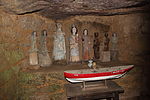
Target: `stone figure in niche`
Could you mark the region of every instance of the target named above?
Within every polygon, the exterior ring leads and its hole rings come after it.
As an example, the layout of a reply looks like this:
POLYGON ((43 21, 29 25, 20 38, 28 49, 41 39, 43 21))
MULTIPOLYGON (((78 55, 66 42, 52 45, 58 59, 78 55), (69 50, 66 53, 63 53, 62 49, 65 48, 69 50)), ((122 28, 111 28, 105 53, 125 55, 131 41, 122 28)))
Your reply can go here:
POLYGON ((38 52, 37 48, 37 44, 36 40, 37 36, 37 34, 34 30, 34 32, 32 32, 31 37, 31 46, 29 54, 29 61, 30 65, 37 65, 38 63, 38 59, 37 50, 38 52))
POLYGON ((106 32, 105 34, 104 37, 105 35, 104 42, 104 51, 109 51, 109 45, 110 39, 108 38, 108 34, 106 32))
POLYGON ((57 28, 55 33, 54 36, 54 42, 53 46, 54 44, 53 51, 53 56, 54 60, 62 60, 66 59, 66 53, 65 38, 65 34, 66 33, 62 32, 62 26, 59 22, 58 24, 57 22, 56 27, 57 28))
POLYGON ((94 35, 93 47, 94 51, 94 57, 95 59, 99 59, 100 57, 100 46, 99 33, 97 32, 95 32, 94 35))
POLYGON ((116 33, 113 33, 112 35, 111 42, 111 46, 112 44, 111 50, 117 50, 118 48, 117 49, 118 38, 116 33))
POLYGON ((116 33, 114 33, 112 34, 111 43, 111 60, 113 61, 117 60, 118 50, 117 46, 118 42, 118 38, 116 33))
POLYGON ((39 65, 43 67, 46 67, 51 65, 52 63, 52 61, 49 55, 47 47, 47 40, 46 42, 47 36, 47 31, 45 30, 43 30, 40 37, 40 41, 39 54, 39 65))
POLYGON ((110 55, 109 46, 110 38, 109 40, 108 35, 109 34, 105 33, 103 42, 103 46, 104 46, 103 50, 100 55, 100 61, 103 62, 109 62, 110 60, 110 55))
POLYGON ((83 57, 82 55, 83 60, 88 61, 86 60, 92 59, 91 54, 90 56, 91 50, 91 44, 90 37, 88 35, 88 31, 86 28, 83 32, 82 45, 83 43, 83 53, 82 51, 83 57))
POLYGON ((70 61, 73 62, 78 62, 79 60, 79 47, 78 42, 79 44, 79 39, 77 31, 77 27, 76 29, 75 25, 73 25, 71 31, 72 34, 69 40, 70 40, 70 44, 69 42, 70 48, 70 61))

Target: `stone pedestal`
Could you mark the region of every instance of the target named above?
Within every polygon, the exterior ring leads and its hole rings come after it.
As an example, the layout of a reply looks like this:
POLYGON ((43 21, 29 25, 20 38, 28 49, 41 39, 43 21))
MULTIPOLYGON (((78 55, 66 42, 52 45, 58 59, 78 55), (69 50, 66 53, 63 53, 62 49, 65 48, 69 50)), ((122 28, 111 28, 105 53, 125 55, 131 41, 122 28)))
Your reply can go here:
POLYGON ((29 55, 29 64, 32 65, 38 65, 38 56, 36 50, 35 52, 31 52, 29 55))
POLYGON ((110 51, 103 51, 101 52, 100 61, 103 62, 110 62, 110 51))
MULTIPOLYGON (((102 99, 109 100, 119 100, 119 94, 124 92, 124 89, 115 82, 113 81, 107 81, 107 87, 110 87, 108 88, 100 88, 100 86, 97 86, 97 88, 91 88, 90 90, 85 88, 86 89, 81 88, 81 84, 77 83, 79 84, 65 84, 65 88, 66 92, 67 100, 102 100, 100 99, 104 100, 102 99)), ((97 84, 99 84, 99 82, 94 82, 96 83, 92 83, 92 85, 97 84)))

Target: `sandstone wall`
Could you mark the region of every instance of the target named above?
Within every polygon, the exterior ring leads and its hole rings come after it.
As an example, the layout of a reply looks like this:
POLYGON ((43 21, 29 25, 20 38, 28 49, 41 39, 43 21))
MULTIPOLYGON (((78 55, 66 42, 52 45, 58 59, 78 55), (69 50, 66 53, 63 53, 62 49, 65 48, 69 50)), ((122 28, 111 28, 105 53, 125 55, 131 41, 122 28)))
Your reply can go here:
POLYGON ((5 44, 5 49, 17 50, 23 52, 23 54, 27 56, 28 54, 27 50, 28 51, 30 44, 30 35, 33 31, 37 31, 39 37, 42 30, 45 29, 48 31, 48 48, 52 53, 53 45, 53 37, 52 37, 56 29, 55 26, 55 22, 60 22, 63 26, 63 30, 66 34, 67 35, 71 33, 71 26, 72 24, 76 24, 78 31, 79 34, 83 34, 83 29, 88 29, 90 35, 93 35, 94 32, 99 32, 101 36, 102 39, 103 37, 105 32, 109 32, 109 38, 113 32, 117 33, 119 37, 119 42, 118 46, 119 52, 119 59, 122 61, 130 61, 135 60, 138 54, 141 54, 142 51, 147 51, 146 45, 147 37, 149 37, 148 30, 148 23, 149 19, 146 14, 131 14, 127 15, 111 16, 77 16, 62 20, 59 20, 55 21, 50 19, 44 18, 35 14, 21 15, 12 15, 5 13, 1 10, 0 20, 0 32, 1 36, 0 38, 1 42, 1 46, 5 44))

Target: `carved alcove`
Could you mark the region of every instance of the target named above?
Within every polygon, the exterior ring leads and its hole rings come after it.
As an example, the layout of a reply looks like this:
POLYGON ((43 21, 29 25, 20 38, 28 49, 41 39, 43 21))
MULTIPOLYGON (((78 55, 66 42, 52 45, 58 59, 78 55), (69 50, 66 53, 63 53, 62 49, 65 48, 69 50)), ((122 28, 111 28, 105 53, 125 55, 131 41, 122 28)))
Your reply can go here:
POLYGON ((103 42, 104 36, 104 34, 109 32, 110 28, 110 26, 105 24, 94 21, 82 21, 76 20, 74 23, 76 26, 78 30, 79 37, 80 37, 79 43, 79 47, 80 53, 79 51, 80 57, 80 61, 83 61, 83 55, 82 57, 83 53, 83 45, 82 41, 83 35, 84 30, 87 29, 88 31, 88 36, 90 37, 91 47, 90 46, 91 50, 90 51, 91 55, 91 59, 94 59, 94 50, 93 46, 94 40, 94 33, 97 32, 98 32, 99 36, 99 40, 102 42, 103 42))

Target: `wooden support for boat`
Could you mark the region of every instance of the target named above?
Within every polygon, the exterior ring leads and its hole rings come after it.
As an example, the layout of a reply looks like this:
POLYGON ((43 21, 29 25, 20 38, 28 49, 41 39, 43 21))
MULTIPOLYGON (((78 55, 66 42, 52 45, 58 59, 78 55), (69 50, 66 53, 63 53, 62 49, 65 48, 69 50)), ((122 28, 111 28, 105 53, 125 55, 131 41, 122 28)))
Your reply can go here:
POLYGON ((81 88, 83 89, 81 90, 90 90, 99 88, 103 89, 101 88, 108 88, 107 84, 107 80, 102 80, 104 81, 94 82, 85 82, 87 81, 82 82, 81 88))
MULTIPOLYGON (((83 90, 81 86, 82 85, 81 83, 73 84, 65 84, 66 93, 67 97, 68 100, 91 100, 100 99, 115 100, 119 100, 119 94, 124 92, 124 89, 115 82, 113 81, 108 80, 106 81, 107 83, 107 88, 95 88, 87 89, 83 90)), ((100 81, 96 81, 95 84, 98 84, 99 82, 100 81)), ((103 81, 104 83, 106 82, 104 81, 103 81)))

